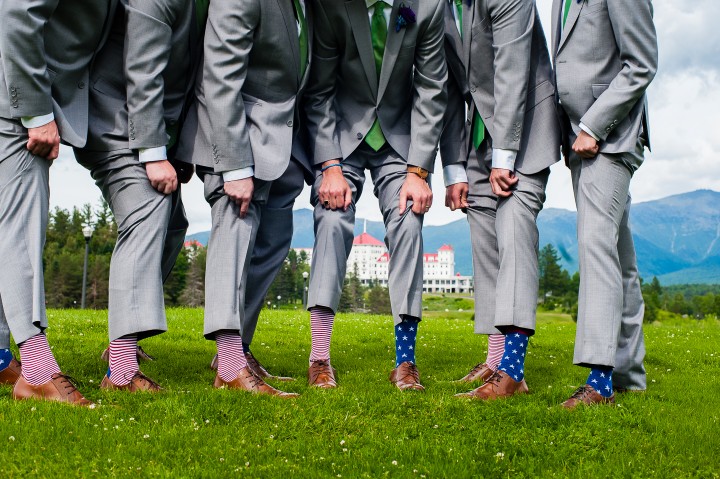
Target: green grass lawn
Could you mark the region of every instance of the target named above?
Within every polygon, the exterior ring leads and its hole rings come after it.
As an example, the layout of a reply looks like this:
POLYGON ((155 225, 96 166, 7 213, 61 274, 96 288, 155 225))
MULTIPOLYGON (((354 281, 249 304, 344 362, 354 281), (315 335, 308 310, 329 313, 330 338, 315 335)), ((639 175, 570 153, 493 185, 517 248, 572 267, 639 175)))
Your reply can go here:
POLYGON ((585 378, 586 370, 571 365, 574 325, 565 314, 541 314, 536 337, 531 341, 526 372, 531 395, 485 404, 454 398, 452 394, 466 390, 450 381, 462 376, 485 355, 486 339, 472 334, 472 325, 465 313, 460 319, 438 315, 426 318, 418 338, 418 361, 427 393, 399 393, 386 379, 394 363, 390 317, 341 315, 336 323, 332 351, 341 387, 334 391, 309 390, 305 380, 310 339, 308 314, 283 310, 264 314, 253 347, 256 356, 274 372, 299 378, 296 382, 280 385, 303 396, 291 401, 211 388, 214 375, 208 368, 215 344, 202 339, 202 311, 178 309, 168 311, 170 332, 142 343, 159 360, 143 365, 143 371, 167 388, 159 395, 100 392, 99 384, 106 367, 98 356, 106 343, 106 312, 51 311, 49 337, 64 371, 77 378, 85 395, 101 404, 94 411, 56 404, 11 401, 11 387, 0 387, 0 445, 4 446, 0 467, 3 477, 232 477, 347 477, 720 477, 720 323, 716 321, 668 321, 646 326, 649 391, 621 396, 616 407, 598 407, 569 412, 558 407, 585 378))

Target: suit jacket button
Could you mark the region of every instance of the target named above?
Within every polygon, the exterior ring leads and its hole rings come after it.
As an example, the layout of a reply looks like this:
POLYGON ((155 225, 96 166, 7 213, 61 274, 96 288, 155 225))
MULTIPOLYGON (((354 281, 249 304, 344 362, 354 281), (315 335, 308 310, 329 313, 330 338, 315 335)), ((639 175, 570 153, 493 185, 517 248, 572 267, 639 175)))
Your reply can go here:
POLYGON ((84 89, 85 87, 85 83, 81 81, 80 83, 79 81, 78 88, 80 89, 84 89))
POLYGON ((476 92, 476 88, 475 86, 471 86, 470 90, 472 93, 476 92))
POLYGON ((294 121, 291 120, 287 121, 287 125, 288 127, 292 127, 293 126, 293 122, 294 121))
POLYGON ((358 134, 356 136, 358 140, 361 140, 363 137, 364 136, 360 133, 356 133, 358 134))
POLYGON ((18 105, 16 104, 11 105, 13 106, 13 108, 17 109, 18 107, 18 105))

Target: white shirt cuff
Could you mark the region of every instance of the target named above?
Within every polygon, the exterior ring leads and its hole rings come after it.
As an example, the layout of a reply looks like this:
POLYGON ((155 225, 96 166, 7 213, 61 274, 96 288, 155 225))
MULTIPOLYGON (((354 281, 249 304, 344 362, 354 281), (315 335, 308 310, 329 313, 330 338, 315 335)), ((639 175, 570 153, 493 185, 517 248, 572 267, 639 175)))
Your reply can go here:
POLYGON ((443 174, 446 187, 459 183, 467 183, 468 179, 466 171, 464 165, 457 163, 459 164, 453 164, 443 167, 443 174))
POLYGON ((254 176, 254 167, 249 167, 228 171, 222 173, 223 179, 226 182, 235 181, 249 178, 254 176))
POLYGON ((492 168, 506 169, 507 170, 514 171, 515 167, 515 163, 517 156, 518 152, 514 150, 498 149, 493 149, 492 158, 492 168))
POLYGON ((139 149, 139 161, 142 163, 154 162, 167 160, 167 151, 165 145, 160 147, 146 148, 139 149))
POLYGON ((22 125, 27 129, 33 128, 37 128, 45 125, 53 121, 55 117, 53 113, 48 113, 50 114, 45 115, 30 117, 22 117, 21 120, 22 125))
POLYGON ((580 123, 579 127, 598 142, 601 141, 599 137, 591 130, 585 125, 582 123, 580 123))

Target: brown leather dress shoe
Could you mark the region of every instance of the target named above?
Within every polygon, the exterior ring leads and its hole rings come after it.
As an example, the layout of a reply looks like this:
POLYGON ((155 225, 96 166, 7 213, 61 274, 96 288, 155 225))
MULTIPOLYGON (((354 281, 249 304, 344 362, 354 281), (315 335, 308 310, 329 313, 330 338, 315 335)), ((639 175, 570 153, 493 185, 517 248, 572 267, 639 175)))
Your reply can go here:
POLYGON ((397 388, 403 391, 407 390, 418 391, 425 391, 424 387, 420 382, 419 372, 416 365, 411 362, 407 361, 402 363, 391 372, 389 379, 397 388))
POLYGON ((488 380, 493 374, 494 370, 484 363, 478 363, 466 376, 455 382, 462 383, 472 383, 480 381, 484 382, 488 380))
POLYGON ((615 394, 614 394, 608 398, 604 397, 595 390, 592 386, 585 384, 577 389, 569 399, 562 403, 562 407, 572 410, 581 405, 608 404, 615 404, 615 394))
POLYGON ((62 402, 80 406, 94 406, 94 404, 88 400, 80 393, 70 377, 60 373, 52 375, 52 380, 37 386, 34 386, 28 383, 24 377, 20 376, 13 389, 13 398, 17 400, 35 399, 62 402))
POLYGON ((214 388, 221 388, 238 389, 254 393, 281 397, 282 398, 295 398, 300 394, 284 392, 274 388, 268 384, 247 366, 239 371, 236 378, 229 382, 224 381, 218 374, 214 382, 214 388))
POLYGON ((13 358, 10 362, 8 366, 0 372, 0 384, 13 385, 17 381, 21 374, 21 363, 13 358))
MULTIPOLYGON (((244 355, 247 362, 247 366, 260 377, 264 379, 268 379, 286 382, 295 380, 296 378, 280 376, 276 376, 270 373, 254 356, 250 351, 244 355)), ((216 353, 210 364, 210 369, 217 371, 218 367, 218 357, 216 353)))
POLYGON ((141 391, 150 392, 158 392, 162 391, 161 386, 143 374, 142 372, 138 371, 127 385, 115 385, 106 374, 103 378, 100 387, 101 389, 112 390, 121 390, 129 392, 137 392, 141 391))
POLYGON ((308 386, 326 389, 337 388, 336 374, 336 370, 330 366, 329 361, 317 360, 319 361, 313 361, 308 370, 308 386))
POLYGON ((513 379, 506 373, 502 371, 497 371, 481 386, 473 390, 466 393, 457 394, 454 396, 482 400, 491 400, 509 397, 520 394, 527 394, 528 390, 527 383, 523 380, 518 382, 513 379))
MULTIPOLYGON (((137 344, 137 357, 138 361, 154 361, 155 359, 154 357, 145 352, 141 346, 137 344)), ((109 346, 101 354, 101 359, 106 362, 109 362, 109 346)))

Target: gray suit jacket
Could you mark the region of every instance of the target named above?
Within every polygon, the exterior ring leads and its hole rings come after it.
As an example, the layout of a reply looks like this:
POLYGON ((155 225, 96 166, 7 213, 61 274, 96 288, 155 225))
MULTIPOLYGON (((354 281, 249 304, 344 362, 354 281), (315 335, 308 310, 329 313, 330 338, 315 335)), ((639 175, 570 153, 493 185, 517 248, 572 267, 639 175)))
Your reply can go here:
POLYGON ((452 9, 456 8, 454 2, 443 0, 446 5, 445 20, 445 52, 448 69, 448 79, 447 83, 448 101, 443 123, 443 131, 440 138, 440 153, 443 166, 466 162, 468 154, 468 125, 466 121, 466 105, 471 102, 470 92, 467 81, 467 75, 463 60, 463 51, 462 40, 456 24, 452 9))
POLYGON ((563 147, 569 151, 571 138, 579 134, 581 122, 601 139, 600 152, 612 154, 634 152, 639 138, 643 138, 649 148, 648 112, 645 92, 655 75, 658 63, 657 37, 653 19, 653 8, 651 0, 585 0, 572 3, 565 26, 561 33, 561 16, 562 0, 555 0, 553 6, 553 53, 555 61, 558 100, 563 118, 563 147))
POLYGON ((46 115, 53 112, 63 141, 72 145, 81 147, 86 143, 88 118, 88 82, 89 66, 104 40, 117 0, 1 0, 0 5, 0 17, 3 23, 0 33, 0 117, 8 119, 46 115))
MULTIPOLYGON (((177 159, 211 168, 217 173, 253 166, 256 178, 268 181, 276 180, 286 169, 292 154, 309 169, 301 135, 299 133, 300 113, 299 102, 310 68, 300 77, 300 56, 297 25, 293 3, 289 0, 223 0, 211 2, 204 51, 204 67, 196 89, 196 105, 191 110, 182 132, 177 159)), ((306 0, 306 17, 312 38, 312 2, 306 0)))
POLYGON ((313 162, 317 165, 334 158, 347 158, 360 145, 377 117, 389 145, 409 163, 432 171, 437 149, 447 97, 445 86, 447 71, 443 47, 445 6, 441 0, 405 0, 404 4, 415 11, 417 23, 411 24, 397 32, 395 28, 400 0, 394 1, 381 74, 378 81, 371 41, 370 24, 365 0, 316 0, 315 48, 313 54, 314 65, 308 90, 308 125, 313 162))
POLYGON ((86 150, 111 151, 167 146, 171 133, 176 138, 183 107, 194 83, 194 66, 200 60, 201 35, 198 31, 194 10, 195 0, 121 0, 109 38, 93 66, 91 76, 90 133, 86 150))
POLYGON ((554 99, 553 75, 546 41, 534 0, 474 0, 469 6, 464 2, 464 61, 468 71, 468 79, 471 95, 491 137, 493 148, 519 151, 514 168, 524 174, 538 173, 560 159, 559 124, 554 99))

